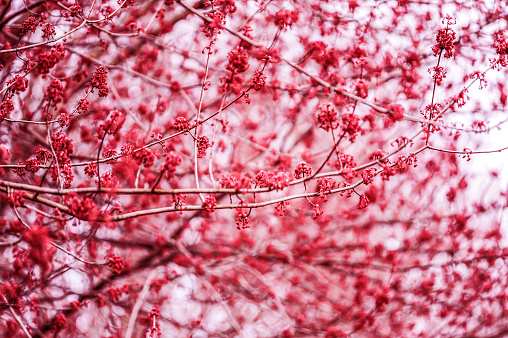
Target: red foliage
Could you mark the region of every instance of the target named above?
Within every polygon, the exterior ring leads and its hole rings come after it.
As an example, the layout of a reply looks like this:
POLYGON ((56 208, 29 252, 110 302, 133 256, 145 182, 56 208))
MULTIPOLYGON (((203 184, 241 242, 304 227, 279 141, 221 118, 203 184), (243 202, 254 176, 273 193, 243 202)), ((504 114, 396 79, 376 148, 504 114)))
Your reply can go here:
POLYGON ((3 1, 0 13, 0 230, 0 336, 75 337, 252 337, 505 337, 508 314, 508 250, 506 212, 508 201, 505 171, 495 171, 492 153, 506 149, 496 145, 496 134, 505 126, 508 68, 507 8, 506 1, 304 1, 166 0, 161 2, 124 0, 78 1, 14 1, 3 1))

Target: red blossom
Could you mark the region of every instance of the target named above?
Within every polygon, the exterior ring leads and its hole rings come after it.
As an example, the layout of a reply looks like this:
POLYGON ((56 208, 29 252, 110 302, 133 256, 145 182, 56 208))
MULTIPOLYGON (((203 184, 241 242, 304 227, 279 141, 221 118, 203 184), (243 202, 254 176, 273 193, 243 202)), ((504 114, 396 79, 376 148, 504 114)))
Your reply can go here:
POLYGON ((115 110, 111 112, 111 113, 108 120, 104 121, 99 127, 98 134, 98 138, 101 139, 105 136, 105 134, 113 135, 117 134, 122 127, 125 121, 125 116, 120 111, 116 110, 115 110))
POLYGON ((30 172, 33 174, 40 170, 40 164, 41 164, 39 160, 35 158, 31 158, 26 160, 26 171, 30 172))
POLYGON ((236 72, 241 73, 246 71, 249 67, 248 58, 247 59, 247 54, 244 48, 240 46, 238 46, 229 52, 228 57, 229 64, 225 68, 233 72, 236 72))
POLYGON ((78 114, 82 114, 87 112, 89 108, 89 102, 85 99, 79 99, 77 105, 75 106, 75 110, 78 114))
POLYGON ((256 70, 251 82, 251 86, 256 90, 258 91, 262 89, 265 86, 266 80, 267 77, 265 76, 263 71, 259 70, 256 70))
POLYGON ((208 212, 214 212, 214 210, 217 204, 215 197, 212 195, 208 195, 203 203, 202 207, 208 212))
POLYGON ((18 75, 16 75, 16 76, 8 81, 7 80, 7 84, 10 88, 9 89, 9 93, 14 94, 20 94, 18 93, 23 92, 27 89, 28 85, 28 81, 25 77, 18 75))
POLYGON ((279 216, 283 216, 287 214, 288 212, 287 206, 290 204, 286 201, 281 201, 276 204, 275 208, 279 216))
POLYGON ((360 196, 358 207, 358 209, 362 209, 366 208, 369 204, 369 200, 365 193, 360 196))
POLYGON ((455 24, 455 20, 447 15, 447 16, 443 21, 447 20, 447 28, 442 28, 438 30, 436 37, 436 44, 431 48, 435 56, 439 55, 443 50, 445 51, 444 58, 452 58, 454 51, 454 41, 456 37, 455 33, 452 29, 448 27, 448 25, 452 25, 455 24))
POLYGON ((99 93, 99 97, 105 97, 109 94, 109 89, 107 85, 107 73, 108 75, 109 71, 110 70, 103 66, 98 66, 92 76, 92 77, 91 81, 87 83, 87 85, 92 93, 94 89, 98 89, 99 93))
POLYGON ((51 240, 48 227, 41 225, 38 221, 31 226, 30 230, 25 231, 22 236, 23 240, 29 244, 30 248, 28 255, 32 262, 40 266, 41 270, 44 274, 49 274, 53 266, 53 257, 55 253, 55 249, 51 245, 51 240))
POLYGON ((344 133, 349 134, 349 141, 354 142, 358 134, 362 132, 362 128, 360 126, 359 121, 360 123, 360 118, 356 115, 353 113, 346 113, 341 116, 341 128, 344 133))
POLYGON ((458 107, 460 107, 464 106, 467 100, 469 100, 469 96, 467 94, 467 89, 465 88, 462 90, 461 90, 459 94, 454 98, 457 103, 458 107))
POLYGON ((235 222, 238 230, 241 230, 250 228, 250 220, 247 214, 243 213, 244 212, 239 212, 236 218, 235 217, 235 222))
POLYGON ((14 110, 14 106, 11 99, 9 98, 5 98, 3 102, 0 103, 0 122, 1 122, 6 118, 8 118, 9 114, 14 110))
POLYGON ((124 261, 121 257, 115 254, 111 254, 104 257, 109 260, 108 261, 108 267, 112 269, 114 273, 114 274, 119 275, 124 269, 125 268, 124 261))
POLYGON ((199 136, 197 139, 196 143, 197 147, 197 156, 198 158, 202 158, 206 156, 206 151, 211 145, 209 141, 208 137, 204 136, 199 136))
POLYGON ((137 151, 132 155, 134 159, 138 165, 142 165, 146 168, 148 168, 153 165, 155 160, 155 156, 152 151, 148 148, 142 148, 141 150, 137 151))
POLYGON ((42 38, 45 39, 51 39, 56 34, 54 26, 50 23, 45 23, 42 28, 43 34, 42 38))
POLYGON ((435 80, 437 85, 441 85, 443 78, 447 77, 446 76, 446 72, 445 72, 443 67, 439 66, 435 66, 433 67, 428 69, 429 74, 431 74, 433 79, 435 80))
POLYGON ((70 156, 73 152, 73 146, 72 139, 66 137, 62 131, 58 131, 51 136, 52 145, 56 154, 58 162, 60 166, 70 163, 70 156))
POLYGON ((205 22, 205 26, 203 29, 203 31, 207 37, 213 37, 221 33, 221 29, 223 24, 225 24, 225 16, 222 12, 214 10, 210 11, 205 15, 212 19, 212 22, 205 22))
POLYGON ((387 108, 389 111, 389 115, 390 119, 394 122, 401 121, 404 117, 404 109, 401 105, 397 104, 391 104, 387 106, 387 108))
POLYGON ((20 28, 19 32, 19 36, 22 37, 30 33, 34 33, 36 29, 39 24, 35 16, 32 15, 24 21, 20 28))
POLYGON ((53 158, 53 155, 47 150, 43 148, 39 148, 36 152, 36 157, 40 164, 46 164, 49 160, 53 158))
POLYGON ((485 78, 486 72, 476 71, 470 74, 469 73, 469 78, 472 79, 476 78, 477 79, 478 79, 480 83, 479 86, 480 89, 487 87, 488 83, 486 79, 485 78))
POLYGON ((84 170, 86 175, 87 175, 90 177, 95 177, 98 175, 97 166, 97 162, 91 162, 87 164, 84 170))
POLYGON ((58 103, 62 102, 63 98, 64 89, 63 85, 61 81, 57 79, 54 79, 48 87, 45 93, 45 100, 52 104, 53 107, 56 107, 58 103))
POLYGON ((353 168, 357 165, 353 156, 349 154, 341 153, 339 156, 339 160, 336 162, 335 167, 335 168, 339 170, 346 167, 351 169, 353 168))
POLYGON ((363 170, 361 174, 363 181, 364 184, 367 185, 371 184, 373 182, 373 178, 374 178, 377 172, 377 170, 373 168, 368 168, 364 170, 363 170))
POLYGON ((320 106, 319 107, 320 113, 318 113, 317 118, 319 125, 319 127, 327 131, 336 129, 338 127, 338 123, 337 112, 333 107, 331 104, 327 103, 320 106))
POLYGON ((67 326, 67 319, 63 313, 58 313, 60 314, 57 314, 53 323, 52 328, 55 333, 57 333, 66 328, 67 326))
POLYGON ((274 21, 276 25, 280 29, 282 29, 286 27, 291 27, 298 19, 298 12, 296 11, 292 11, 284 9, 282 9, 276 13, 274 17, 274 21))
POLYGON ((149 311, 147 315, 146 320, 148 327, 146 331, 147 335, 148 338, 160 337, 162 333, 158 322, 155 320, 160 318, 160 312, 158 307, 154 307, 149 311))
POLYGON ((69 9, 71 9, 70 14, 71 17, 75 17, 78 16, 83 15, 83 8, 78 5, 74 5, 69 9))
POLYGON ((268 172, 261 170, 255 177, 252 181, 256 186, 261 187, 267 187, 271 189, 280 190, 288 186, 289 181, 289 177, 287 173, 283 172, 268 172))
POLYGON ((14 190, 8 197, 8 201, 11 206, 18 207, 23 206, 27 196, 25 192, 24 191, 14 190))
MULTIPOLYGON (((117 151, 114 149, 110 148, 105 150, 104 149, 103 156, 105 158, 110 158, 118 156, 117 155, 117 151)), ((109 160, 105 163, 112 164, 116 163, 116 159, 110 159, 112 160, 109 160)))
POLYGON ((65 204, 73 214, 77 217, 81 219, 93 219, 97 211, 95 208, 96 205, 92 198, 84 197, 83 198, 79 197, 75 194, 70 194, 65 196, 64 201, 65 204))
POLYGON ((186 130, 190 128, 190 124, 188 119, 184 117, 177 117, 174 123, 174 128, 178 131, 182 131, 186 130))
POLYGON ((326 202, 328 198, 327 199, 327 194, 330 194, 332 190, 336 187, 336 181, 329 177, 318 178, 318 182, 319 196, 326 202))
POLYGON ((51 48, 49 52, 43 52, 38 55, 36 62, 36 66, 35 71, 39 74, 45 75, 62 60, 65 55, 66 50, 62 43, 58 43, 53 47, 51 48))
POLYGON ((323 215, 324 211, 321 209, 319 204, 315 204, 313 207, 313 211, 314 213, 312 217, 315 221, 316 220, 322 215, 323 215))
POLYGON ((231 189, 237 189, 239 185, 238 181, 236 177, 232 175, 223 175, 220 181, 220 184, 222 188, 231 189))
POLYGON ((364 99, 367 98, 368 94, 368 89, 369 91, 368 85, 364 80, 360 79, 361 80, 355 80, 352 85, 353 93, 357 96, 364 99))
POLYGON ((177 152, 171 151, 166 156, 166 160, 163 166, 158 170, 162 172, 169 178, 173 177, 175 171, 177 166, 182 162, 182 158, 181 157, 177 152))
POLYGON ((303 162, 302 161, 297 167, 294 172, 294 176, 296 179, 300 179, 304 177, 310 177, 312 174, 312 169, 307 163, 303 162))

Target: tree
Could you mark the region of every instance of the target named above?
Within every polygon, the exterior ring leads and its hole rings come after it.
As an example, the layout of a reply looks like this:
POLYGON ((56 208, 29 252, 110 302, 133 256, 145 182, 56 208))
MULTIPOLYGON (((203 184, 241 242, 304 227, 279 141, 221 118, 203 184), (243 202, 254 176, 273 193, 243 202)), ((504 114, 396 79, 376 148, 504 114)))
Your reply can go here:
POLYGON ((469 164, 480 154, 505 150, 491 138, 505 123, 508 40, 505 35, 508 7, 504 1, 449 2, 375 1, 172 1, 3 1, 0 10, 1 43, 0 174, 1 336, 122 337, 156 336, 173 337, 268 337, 503 336, 508 332, 507 251, 504 239, 508 190, 487 156, 482 175, 472 176, 469 164))

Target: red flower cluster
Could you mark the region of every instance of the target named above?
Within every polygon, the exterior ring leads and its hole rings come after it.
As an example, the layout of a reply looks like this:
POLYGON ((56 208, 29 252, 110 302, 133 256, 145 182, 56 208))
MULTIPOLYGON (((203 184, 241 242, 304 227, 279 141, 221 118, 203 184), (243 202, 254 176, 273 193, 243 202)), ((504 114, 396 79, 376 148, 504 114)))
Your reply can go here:
POLYGON ((190 128, 190 124, 188 119, 184 117, 177 117, 174 123, 174 128, 178 131, 182 131, 186 130, 190 128))
POLYGON ((109 92, 109 88, 107 86, 107 82, 106 82, 109 71, 106 67, 102 66, 96 67, 96 71, 92 74, 92 78, 91 81, 86 84, 90 89, 92 93, 94 88, 95 88, 99 90, 99 97, 105 97, 107 96, 109 92))
POLYGON ((336 181, 333 179, 329 177, 323 177, 318 179, 318 182, 319 196, 326 202, 328 198, 327 195, 328 194, 336 187, 336 181))
POLYGON ((367 196, 364 194, 363 193, 360 197, 358 207, 358 209, 362 209, 366 208, 369 204, 369 200, 367 196))
POLYGON ((261 90, 264 86, 266 82, 266 77, 263 72, 262 70, 256 70, 251 82, 251 86, 256 90, 258 91, 261 90))
POLYGON ((86 165, 84 170, 85 174, 91 178, 97 176, 98 174, 98 167, 97 162, 91 161, 86 165))
POLYGON ((18 75, 15 76, 15 77, 8 81, 7 80, 7 84, 9 87, 8 94, 11 98, 13 94, 20 94, 18 93, 23 92, 27 89, 28 85, 28 81, 25 77, 18 75))
POLYGON ((323 214, 323 210, 321 209, 319 204, 315 204, 313 207, 313 211, 314 213, 312 217, 312 218, 316 220, 323 214))
POLYGON ((62 313, 60 313, 56 315, 56 316, 52 326, 52 329, 56 334, 67 327, 67 320, 64 314, 62 313))
POLYGON ((364 170, 363 170, 361 174, 363 180, 363 184, 368 185, 372 183, 377 171, 375 168, 368 168, 364 170))
POLYGON ((225 24, 225 15, 219 11, 213 10, 205 14, 213 21, 209 23, 205 21, 205 26, 203 29, 203 31, 207 37, 213 37, 218 34, 220 34, 220 28, 221 30, 223 24, 225 24))
POLYGON ((75 108, 73 109, 79 114, 86 113, 88 110, 89 102, 85 99, 79 99, 77 104, 75 108))
POLYGON ((320 113, 318 113, 317 117, 319 125, 319 128, 321 128, 328 132, 329 130, 333 130, 337 128, 338 127, 338 123, 337 112, 334 108, 331 103, 327 103, 319 106, 320 113))
MULTIPOLYGON (((376 150, 377 151, 372 152, 369 158, 372 161, 376 161, 381 160, 384 156, 388 154, 388 153, 380 149, 376 150)), ((387 163, 389 159, 385 159, 380 162, 382 163, 387 163)))
POLYGON ((214 212, 214 210, 217 205, 217 203, 215 198, 213 195, 210 195, 206 196, 205 200, 202 205, 203 209, 204 207, 207 212, 214 212))
POLYGON ((508 55, 508 41, 506 37, 503 32, 504 31, 497 31, 494 35, 494 48, 496 49, 496 53, 499 55, 504 57, 504 56, 508 55))
POLYGON ((237 224, 237 229, 240 230, 250 228, 250 220, 246 214, 240 211, 235 220, 236 226, 237 224))
POLYGON ((49 273, 52 267, 53 258, 55 251, 51 244, 51 239, 49 234, 49 230, 47 227, 40 224, 38 220, 36 223, 32 224, 31 229, 27 231, 24 231, 22 236, 24 241, 25 241, 30 245, 30 249, 28 252, 29 257, 34 263, 39 265, 44 274, 49 273))
POLYGON ((291 27, 298 19, 298 13, 295 9, 295 11, 285 10, 287 9, 282 9, 276 13, 274 17, 274 21, 277 26, 280 30, 286 27, 291 27))
POLYGON ((47 150, 43 148, 39 148, 36 152, 36 157, 39 163, 37 164, 46 164, 49 160, 53 158, 53 155, 47 150))
POLYGON ((248 189, 251 187, 250 180, 248 177, 244 176, 240 179, 238 179, 234 176, 232 175, 223 175, 220 181, 220 184, 222 188, 229 189, 248 189))
POLYGON ((391 104, 387 106, 388 111, 389 110, 387 119, 385 119, 384 123, 386 127, 388 127, 392 126, 395 122, 400 121, 404 118, 404 107, 398 104, 391 104))
POLYGON ((68 207, 72 214, 73 214, 80 219, 84 219, 85 220, 90 219, 94 219, 97 213, 96 206, 95 202, 90 198, 86 197, 82 198, 77 196, 75 193, 72 193, 64 196, 64 204, 68 207))
MULTIPOLYGON (((230 91, 236 95, 238 95, 243 92, 243 85, 244 79, 241 75, 237 73, 233 73, 232 75, 224 77, 222 77, 219 79, 221 83, 219 89, 221 93, 225 93, 228 91, 230 91)), ((247 94, 244 96, 248 96, 248 92, 247 94)))
POLYGON ((120 111, 116 110, 114 110, 110 115, 109 119, 105 121, 99 126, 98 131, 98 139, 102 139, 106 134, 113 135, 117 134, 122 127, 125 121, 125 117, 120 111))
POLYGON ((23 206, 26 199, 27 194, 23 191, 15 190, 8 195, 8 201, 9 205, 16 207, 23 206))
POLYGON ((229 71, 239 73, 245 72, 249 67, 248 57, 246 52, 244 48, 239 45, 229 52, 228 57, 228 64, 226 67, 229 71))
POLYGON ((350 155, 351 154, 340 153, 339 158, 340 159, 336 162, 335 167, 339 170, 342 168, 347 167, 352 168, 356 167, 357 164, 354 159, 354 156, 350 155))
POLYGON ((289 177, 287 173, 282 171, 276 172, 268 172, 262 169, 255 177, 252 181, 256 186, 261 187, 266 187, 270 189, 281 190, 288 186, 289 182, 289 177))
POLYGON ((367 83, 362 79, 357 80, 353 81, 352 86, 353 93, 357 96, 364 99, 367 98, 369 89, 367 83))
POLYGON ((438 30, 438 34, 436 36, 436 44, 432 47, 433 55, 436 56, 440 54, 443 50, 445 51, 444 58, 450 58, 453 56, 454 48, 453 41, 455 40, 456 36, 455 32, 450 28, 442 28, 438 30))
POLYGON ((432 105, 428 104, 421 113, 426 119, 434 120, 440 113, 441 111, 441 106, 440 104, 436 104, 432 105))
POLYGON ((207 136, 201 136, 197 138, 197 156, 198 158, 202 158, 206 156, 206 151, 211 145, 207 136))
POLYGON ((349 141, 354 142, 358 133, 363 131, 362 130, 359 124, 360 120, 360 119, 356 114, 352 113, 346 113, 341 116, 342 124, 341 122, 341 127, 342 131, 349 135, 349 141))
POLYGON ((54 26, 50 23, 45 23, 42 29, 43 33, 42 39, 50 39, 56 34, 54 26))
POLYGON ((111 254, 105 257, 106 258, 108 259, 108 266, 113 270, 114 274, 119 275, 123 270, 125 266, 124 265, 124 260, 119 256, 115 254, 111 254))
POLYGON ((1 103, 0 104, 0 121, 1 123, 4 119, 8 117, 10 112, 14 110, 14 106, 12 101, 11 98, 5 98, 3 102, 1 103))
POLYGON ((49 105, 51 103, 56 108, 57 104, 63 101, 64 89, 63 85, 61 81, 57 79, 54 79, 50 84, 46 90, 45 94, 44 95, 46 102, 47 100, 49 105))
POLYGON ((142 149, 132 154, 134 159, 138 165, 142 165, 146 168, 147 168, 153 165, 155 160, 155 156, 150 148, 143 148, 142 149))
POLYGON ((22 37, 27 34, 30 33, 34 33, 37 28, 39 24, 35 16, 31 15, 29 18, 24 21, 20 28, 19 32, 19 36, 22 37))
POLYGON ((301 162, 297 167, 294 172, 294 176, 296 179, 300 179, 304 177, 310 177, 312 174, 312 168, 305 162, 301 162))
POLYGON ((155 320, 160 318, 160 312, 158 307, 155 307, 147 313, 146 321, 148 324, 149 328, 147 328, 147 335, 149 338, 160 337, 161 335, 161 331, 159 325, 155 320))
POLYGON ((287 205, 289 205, 290 204, 286 201, 281 201, 276 204, 275 208, 278 213, 278 215, 282 217, 283 216, 288 213, 287 205))
POLYGON ((176 172, 176 167, 182 162, 182 158, 181 157, 178 153, 174 151, 170 151, 166 156, 166 160, 162 167, 158 170, 160 171, 168 178, 172 178, 174 175, 175 170, 176 172))
POLYGON ((71 9, 70 14, 71 17, 75 17, 78 16, 83 15, 83 8, 78 5, 74 5, 69 9, 71 9))
POLYGON ((65 55, 66 50, 62 43, 58 43, 47 52, 40 53, 37 58, 36 63, 37 64, 35 69, 36 73, 45 75, 50 72, 48 71, 61 61, 65 55))
POLYGON ((51 137, 52 145, 56 155, 60 166, 70 163, 70 156, 73 152, 73 148, 72 139, 66 137, 62 131, 56 131, 51 137))
POLYGON ((443 67, 439 66, 435 66, 428 69, 429 74, 431 74, 433 79, 435 80, 437 85, 441 85, 443 78, 447 77, 446 76, 446 72, 445 72, 443 67))
POLYGON ((111 302, 118 302, 126 290, 125 288, 119 287, 110 286, 104 293, 108 298, 111 302))

